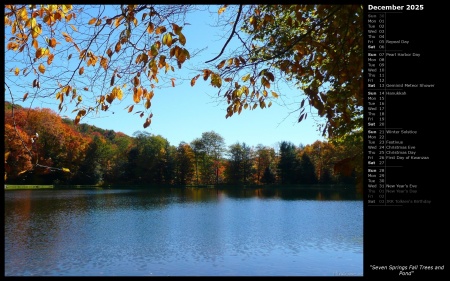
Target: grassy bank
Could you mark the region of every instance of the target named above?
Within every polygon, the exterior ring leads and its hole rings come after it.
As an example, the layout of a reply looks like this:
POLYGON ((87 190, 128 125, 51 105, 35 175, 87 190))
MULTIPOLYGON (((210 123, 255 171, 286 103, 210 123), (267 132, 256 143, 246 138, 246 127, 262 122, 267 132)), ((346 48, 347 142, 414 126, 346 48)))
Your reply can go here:
POLYGON ((102 189, 102 188, 98 186, 86 185, 11 185, 5 184, 5 190, 27 190, 48 189, 102 189))
POLYGON ((52 189, 55 187, 52 185, 6 185, 5 183, 5 190, 12 190, 29 189, 52 189))

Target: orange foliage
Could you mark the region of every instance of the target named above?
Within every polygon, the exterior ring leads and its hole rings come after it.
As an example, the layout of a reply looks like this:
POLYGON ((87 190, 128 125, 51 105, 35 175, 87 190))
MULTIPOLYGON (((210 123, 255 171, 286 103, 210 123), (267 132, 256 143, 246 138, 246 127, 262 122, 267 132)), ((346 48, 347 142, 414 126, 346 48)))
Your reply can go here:
POLYGON ((29 141, 31 140, 30 136, 23 132, 22 130, 18 129, 15 130, 14 127, 9 124, 5 124, 5 133, 4 137, 5 149, 5 179, 11 177, 15 177, 31 169, 32 169, 32 160, 31 156, 28 152, 27 148, 30 149, 29 145, 30 145, 29 141))
MULTIPOLYGON (((64 123, 62 119, 55 112, 50 109, 28 109, 18 108, 14 110, 14 117, 11 110, 5 110, 5 153, 9 153, 7 169, 11 178, 23 171, 32 169, 34 164, 51 167, 58 169, 67 168, 72 171, 76 169, 83 160, 86 149, 92 138, 83 135, 68 124, 64 123), (14 121, 16 125, 14 129, 14 121)), ((38 174, 49 173, 52 169, 40 169, 34 172, 38 174)))

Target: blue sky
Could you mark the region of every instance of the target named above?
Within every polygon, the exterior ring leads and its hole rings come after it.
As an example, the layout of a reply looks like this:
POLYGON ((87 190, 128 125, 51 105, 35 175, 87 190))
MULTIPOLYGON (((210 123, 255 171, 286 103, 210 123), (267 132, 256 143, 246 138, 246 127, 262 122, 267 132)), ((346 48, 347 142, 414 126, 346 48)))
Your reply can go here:
MULTIPOLYGON (((144 130, 143 126, 144 120, 134 113, 130 113, 124 108, 130 104, 130 97, 115 104, 111 111, 102 112, 98 115, 82 119, 81 123, 86 123, 105 129, 119 131, 131 136, 137 131, 144 131, 165 137, 171 144, 177 146, 181 141, 188 142, 200 137, 203 132, 214 131, 224 137, 226 144, 230 145, 237 142, 244 142, 252 147, 260 144, 276 147, 280 141, 289 141, 298 146, 310 144, 317 140, 325 140, 317 130, 317 122, 312 118, 312 114, 308 112, 308 118, 298 123, 298 112, 290 113, 296 110, 303 97, 300 89, 280 84, 278 88, 271 89, 280 94, 280 98, 274 102, 270 108, 250 110, 242 110, 241 115, 236 114, 229 118, 225 118, 227 104, 225 100, 217 99, 218 89, 211 86, 209 81, 199 78, 193 88, 190 84, 190 79, 197 74, 192 69, 201 67, 204 62, 215 57, 220 51, 229 35, 228 30, 224 30, 211 26, 219 16, 217 9, 212 8, 208 10, 198 11, 187 16, 186 22, 190 24, 183 27, 183 33, 187 40, 185 47, 193 54, 191 50, 207 48, 184 64, 182 69, 176 69, 174 74, 178 77, 187 77, 184 81, 180 79, 175 80, 176 87, 166 87, 156 90, 151 107, 153 116, 151 125, 144 130)), ((47 100, 34 100, 32 107, 49 107, 58 112, 56 100, 51 97, 47 100)), ((14 89, 16 102, 23 106, 30 106, 29 99, 23 103, 21 99, 26 90, 22 89, 14 89)), ((235 46, 237 40, 232 40, 228 46, 227 51, 214 62, 218 64, 221 60, 228 58, 226 54, 235 46)), ((60 114, 74 118, 75 114, 68 111, 60 114)), ((16 66, 6 64, 5 72, 16 66)), ((11 100, 9 94, 5 93, 5 100, 11 100)))

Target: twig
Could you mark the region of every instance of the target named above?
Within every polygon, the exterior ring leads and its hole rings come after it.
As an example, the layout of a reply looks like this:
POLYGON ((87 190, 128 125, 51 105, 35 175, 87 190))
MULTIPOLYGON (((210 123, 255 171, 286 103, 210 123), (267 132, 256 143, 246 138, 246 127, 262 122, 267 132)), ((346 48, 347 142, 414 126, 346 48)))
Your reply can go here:
POLYGON ((235 32, 235 31, 238 21, 239 20, 243 5, 241 4, 240 3, 238 13, 236 19, 234 23, 233 29, 231 33, 229 38, 228 39, 225 43, 221 51, 217 56, 212 59, 205 62, 206 63, 212 62, 213 61, 220 57, 223 53, 226 47, 232 38, 235 32))

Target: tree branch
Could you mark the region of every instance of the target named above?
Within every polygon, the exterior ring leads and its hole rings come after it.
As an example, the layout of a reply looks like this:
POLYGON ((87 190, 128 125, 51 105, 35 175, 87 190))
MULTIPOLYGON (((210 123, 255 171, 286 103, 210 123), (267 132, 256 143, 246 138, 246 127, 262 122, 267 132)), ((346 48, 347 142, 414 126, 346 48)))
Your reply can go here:
POLYGON ((241 4, 240 3, 238 13, 235 21, 234 24, 232 31, 229 38, 228 39, 225 43, 221 51, 217 56, 212 59, 205 62, 206 63, 212 62, 213 61, 220 57, 223 53, 226 47, 232 38, 235 32, 236 27, 241 14, 243 5, 241 4))

